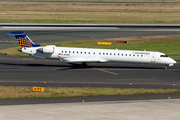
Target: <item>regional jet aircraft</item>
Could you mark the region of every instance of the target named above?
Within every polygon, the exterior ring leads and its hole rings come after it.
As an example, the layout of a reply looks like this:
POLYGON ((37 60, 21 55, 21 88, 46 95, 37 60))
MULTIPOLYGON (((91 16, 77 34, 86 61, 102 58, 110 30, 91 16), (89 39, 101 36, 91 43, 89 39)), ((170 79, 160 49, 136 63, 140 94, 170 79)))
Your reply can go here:
POLYGON ((63 47, 57 47, 54 45, 41 46, 32 42, 32 40, 22 31, 16 31, 5 35, 8 36, 15 36, 21 48, 18 50, 21 52, 32 55, 39 58, 59 59, 60 60, 67 63, 81 63, 82 67, 86 67, 87 63, 91 63, 96 62, 94 63, 107 62, 121 62, 132 63, 151 64, 160 64, 165 66, 165 69, 167 69, 167 66, 172 66, 177 62, 163 53, 159 52, 145 51, 125 50, 120 50, 114 49, 116 50, 108 49, 103 49, 83 48, 63 47))

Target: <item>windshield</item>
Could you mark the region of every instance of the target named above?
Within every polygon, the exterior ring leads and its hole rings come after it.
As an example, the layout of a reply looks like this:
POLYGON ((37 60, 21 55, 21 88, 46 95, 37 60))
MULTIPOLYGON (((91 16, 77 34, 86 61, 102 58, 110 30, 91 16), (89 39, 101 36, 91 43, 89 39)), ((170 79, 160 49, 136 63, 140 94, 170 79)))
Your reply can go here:
POLYGON ((160 57, 169 57, 166 55, 160 55, 160 57))

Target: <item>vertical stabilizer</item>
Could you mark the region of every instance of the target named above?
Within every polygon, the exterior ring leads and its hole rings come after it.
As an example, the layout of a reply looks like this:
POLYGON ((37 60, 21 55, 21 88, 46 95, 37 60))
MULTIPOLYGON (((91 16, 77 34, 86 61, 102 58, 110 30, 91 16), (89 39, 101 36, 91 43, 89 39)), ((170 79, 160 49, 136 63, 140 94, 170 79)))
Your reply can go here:
POLYGON ((16 32, 12 32, 8 34, 4 34, 7 36, 15 36, 21 48, 35 47, 39 47, 40 45, 33 43, 31 39, 27 36, 25 32, 21 31, 14 31, 16 32))

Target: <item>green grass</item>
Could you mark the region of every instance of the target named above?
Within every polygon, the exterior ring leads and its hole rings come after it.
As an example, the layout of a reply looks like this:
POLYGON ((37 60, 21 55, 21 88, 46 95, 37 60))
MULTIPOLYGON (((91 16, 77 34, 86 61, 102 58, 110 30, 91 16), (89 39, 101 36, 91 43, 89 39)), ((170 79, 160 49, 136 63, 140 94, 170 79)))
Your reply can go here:
MULTIPOLYGON (((68 47, 76 47, 89 48, 112 49, 116 49, 116 48, 120 50, 137 50, 144 51, 142 50, 151 51, 157 51, 165 53, 169 55, 180 55, 180 39, 175 39, 168 41, 160 41, 162 40, 156 41, 129 41, 128 44, 117 43, 116 41, 112 41, 104 40, 100 39, 102 40, 91 40, 73 41, 64 42, 50 43, 57 46, 68 47), (113 44, 109 46, 103 45, 97 45, 97 42, 103 42, 101 41, 110 42, 113 44)), ((49 43, 45 44, 41 44, 44 45, 48 45, 49 43)))
POLYGON ((143 94, 147 94, 166 93, 180 93, 180 89, 154 89, 134 88, 101 88, 83 87, 82 88, 76 87, 46 87, 44 88, 44 92, 32 92, 32 87, 24 87, 6 86, 0 86, 0 99, 4 99, 21 98, 31 98, 50 97, 66 97, 85 96, 95 96, 120 95, 130 95, 143 94))
POLYGON ((63 23, 72 24, 98 24, 96 23, 101 24, 180 24, 180 20, 164 21, 163 20, 161 21, 151 20, 153 21, 140 21, 142 20, 138 21, 139 20, 133 21, 124 21, 118 20, 120 21, 114 20, 66 20, 50 19, 1 19, 0 17, 0 23, 47 23, 51 24, 49 23, 59 24, 63 23))
POLYGON ((21 47, 14 47, 12 48, 11 48, 0 50, 0 54, 12 55, 21 56, 30 56, 30 55, 20 52, 17 50, 21 47))
MULTIPOLYGON (((9 1, 77 1, 92 2, 180 2, 180 0, 173 0, 169 1, 165 0, 167 1, 152 0, 6 0, 9 1)), ((0 0, 0 1, 4 1, 5 0, 0 0)))
POLYGON ((178 55, 177 57, 171 56, 172 59, 176 60, 180 60, 180 57, 178 55))

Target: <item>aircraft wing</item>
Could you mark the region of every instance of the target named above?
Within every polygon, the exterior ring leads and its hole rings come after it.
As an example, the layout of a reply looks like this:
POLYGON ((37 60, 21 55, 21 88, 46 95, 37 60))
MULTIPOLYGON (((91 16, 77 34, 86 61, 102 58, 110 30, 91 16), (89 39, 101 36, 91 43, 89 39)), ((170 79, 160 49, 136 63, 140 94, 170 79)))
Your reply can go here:
POLYGON ((98 59, 93 59, 87 58, 81 57, 83 58, 78 57, 68 58, 63 58, 60 56, 58 56, 59 59, 64 62, 73 63, 79 63, 84 62, 88 63, 93 62, 106 62, 106 61, 98 59))

